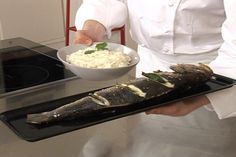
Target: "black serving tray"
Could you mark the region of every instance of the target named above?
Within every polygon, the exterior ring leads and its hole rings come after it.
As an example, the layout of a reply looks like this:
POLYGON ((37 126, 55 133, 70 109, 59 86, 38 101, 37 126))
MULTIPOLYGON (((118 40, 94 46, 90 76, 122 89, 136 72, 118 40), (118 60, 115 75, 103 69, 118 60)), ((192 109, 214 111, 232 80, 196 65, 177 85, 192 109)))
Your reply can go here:
POLYGON ((44 139, 75 130, 87 127, 104 122, 127 116, 145 111, 160 106, 187 98, 200 95, 209 93, 224 89, 232 86, 235 84, 235 80, 219 75, 215 75, 209 81, 197 88, 189 90, 188 92, 183 93, 179 92, 175 92, 161 97, 152 99, 135 104, 131 105, 127 107, 122 107, 114 108, 113 110, 103 111, 85 117, 81 117, 76 120, 67 121, 63 121, 38 127, 30 124, 26 124, 26 115, 29 113, 34 113, 39 112, 48 111, 63 105, 70 102, 74 101, 87 95, 93 91, 59 99, 26 107, 5 112, 0 114, 0 119, 13 131, 20 137, 28 141, 32 142, 44 139))

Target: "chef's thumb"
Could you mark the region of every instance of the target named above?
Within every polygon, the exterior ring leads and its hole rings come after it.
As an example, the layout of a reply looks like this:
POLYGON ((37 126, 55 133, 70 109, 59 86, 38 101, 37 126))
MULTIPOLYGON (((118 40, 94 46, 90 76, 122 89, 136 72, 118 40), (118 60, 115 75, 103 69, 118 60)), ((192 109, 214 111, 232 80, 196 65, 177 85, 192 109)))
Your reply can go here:
POLYGON ((82 31, 77 31, 76 33, 76 37, 74 42, 77 44, 83 44, 88 45, 88 46, 93 44, 93 40, 87 35, 82 31))
POLYGON ((88 38, 84 41, 83 45, 84 44, 89 46, 93 44, 93 40, 89 38, 88 38))

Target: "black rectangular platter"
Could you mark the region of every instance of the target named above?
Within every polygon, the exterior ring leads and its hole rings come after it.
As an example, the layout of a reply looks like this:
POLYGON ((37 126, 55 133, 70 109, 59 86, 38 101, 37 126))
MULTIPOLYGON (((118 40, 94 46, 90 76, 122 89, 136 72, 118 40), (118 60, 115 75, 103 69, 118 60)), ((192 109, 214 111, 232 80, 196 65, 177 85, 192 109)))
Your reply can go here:
POLYGON ((34 113, 39 112, 48 111, 63 105, 81 98, 94 91, 92 91, 85 93, 59 99, 26 107, 5 112, 0 115, 1 120, 16 134, 24 140, 32 142, 44 139, 65 133, 94 125, 108 121, 127 116, 138 113, 160 106, 173 102, 192 97, 213 92, 227 88, 231 87, 235 84, 235 80, 219 75, 215 75, 209 81, 197 88, 184 93, 177 92, 168 95, 160 98, 156 98, 145 101, 138 103, 125 107, 120 108, 116 108, 110 111, 102 111, 93 115, 82 117, 76 120, 67 121, 63 121, 55 123, 48 125, 38 127, 26 123, 26 115, 29 113, 34 113))

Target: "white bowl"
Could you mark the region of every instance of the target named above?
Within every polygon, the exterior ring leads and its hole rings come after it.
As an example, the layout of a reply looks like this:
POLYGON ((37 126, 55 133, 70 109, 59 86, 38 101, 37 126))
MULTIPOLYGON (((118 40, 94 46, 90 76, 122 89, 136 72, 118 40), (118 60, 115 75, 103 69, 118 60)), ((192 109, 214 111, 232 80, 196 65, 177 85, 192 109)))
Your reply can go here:
POLYGON ((98 68, 88 68, 76 66, 71 64, 66 61, 66 56, 79 50, 80 49, 84 49, 88 47, 89 46, 79 44, 77 45, 73 45, 62 48, 58 50, 57 55, 59 59, 66 67, 68 69, 73 73, 79 77, 84 79, 91 80, 101 81, 106 80, 110 80, 118 78, 126 74, 136 66, 140 59, 137 53, 137 52, 130 48, 120 44, 112 43, 107 42, 107 47, 109 50, 116 51, 120 51, 130 56, 131 58, 131 62, 128 66, 124 67, 114 68, 104 68, 106 69, 98 68))

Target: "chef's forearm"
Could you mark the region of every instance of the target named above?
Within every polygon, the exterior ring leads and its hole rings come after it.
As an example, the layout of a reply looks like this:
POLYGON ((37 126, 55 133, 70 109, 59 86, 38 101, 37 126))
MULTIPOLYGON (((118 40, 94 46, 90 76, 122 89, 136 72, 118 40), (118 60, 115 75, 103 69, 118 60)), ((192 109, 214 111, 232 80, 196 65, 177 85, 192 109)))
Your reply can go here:
MULTIPOLYGON (((236 1, 234 0, 224 0, 224 6, 226 15, 226 19, 223 24, 222 27, 222 36, 224 40, 224 42, 218 52, 219 55, 217 57, 213 62, 211 62, 209 66, 213 69, 214 73, 220 74, 229 77, 236 79, 236 41, 236 33, 235 28, 236 22, 235 20, 236 16, 235 12, 236 6, 236 1)), ((235 97, 236 90, 236 86, 234 86, 234 87, 213 93, 207 95, 211 102, 211 106, 213 110, 217 113, 218 117, 221 119, 232 117, 236 117, 236 95, 235 97)))

